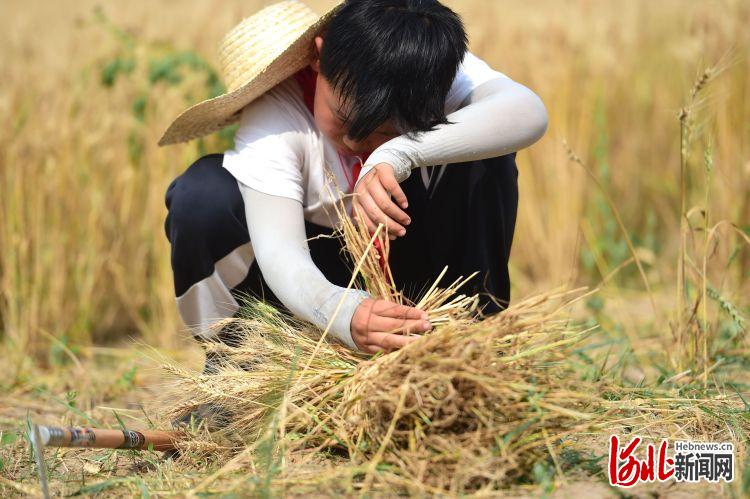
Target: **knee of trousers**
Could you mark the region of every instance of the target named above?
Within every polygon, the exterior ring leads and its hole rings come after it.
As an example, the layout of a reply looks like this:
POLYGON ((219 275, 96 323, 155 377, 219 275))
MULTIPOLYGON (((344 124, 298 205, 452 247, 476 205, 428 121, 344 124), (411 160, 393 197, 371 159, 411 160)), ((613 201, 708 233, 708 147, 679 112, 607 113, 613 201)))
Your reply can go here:
POLYGON ((227 239, 226 245, 231 246, 233 241, 241 245, 248 238, 243 203, 236 179, 221 164, 222 155, 209 155, 201 158, 195 162, 181 175, 172 182, 167 190, 166 201, 168 212, 165 228, 168 238, 173 246, 186 244, 191 248, 203 240, 227 239))

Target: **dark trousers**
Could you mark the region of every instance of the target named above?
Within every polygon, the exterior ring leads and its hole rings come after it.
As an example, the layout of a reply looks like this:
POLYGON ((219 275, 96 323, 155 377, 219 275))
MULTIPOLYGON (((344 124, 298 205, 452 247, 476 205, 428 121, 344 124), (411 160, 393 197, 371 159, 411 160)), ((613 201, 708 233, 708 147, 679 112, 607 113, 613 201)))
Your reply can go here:
MULTIPOLYGON (((514 232, 518 200, 517 171, 514 154, 480 161, 448 165, 437 183, 435 174, 426 188, 419 170, 415 170, 401 185, 409 201, 408 213, 412 221, 405 236, 392 241, 389 263, 397 286, 408 298, 417 301, 447 264, 448 271, 441 283, 446 286, 460 276, 480 272, 461 292, 479 294, 484 313, 494 313, 506 307, 510 298, 508 262, 514 232)), ((213 310, 207 300, 227 302, 232 300, 215 298, 217 286, 225 286, 235 299, 247 292, 281 306, 263 278, 257 262, 235 258, 250 246, 243 201, 236 180, 222 165, 223 154, 212 154, 200 158, 170 184, 166 193, 167 215, 164 228, 171 245, 171 257, 178 308, 186 324, 198 327, 196 307, 213 310)), ((341 241, 330 238, 317 238, 309 242, 312 260, 333 284, 346 287, 351 277, 350 266, 341 255, 341 241)), ((306 222, 307 237, 331 233, 333 229, 306 222)), ((233 305, 214 315, 231 317, 238 307, 233 305)))

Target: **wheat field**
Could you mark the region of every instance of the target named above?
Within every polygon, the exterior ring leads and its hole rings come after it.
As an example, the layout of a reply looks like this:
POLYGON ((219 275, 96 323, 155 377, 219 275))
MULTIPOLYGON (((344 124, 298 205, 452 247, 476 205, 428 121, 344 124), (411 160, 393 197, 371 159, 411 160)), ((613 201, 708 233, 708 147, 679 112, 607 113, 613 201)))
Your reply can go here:
MULTIPOLYGON (((546 104, 551 123, 543 140, 518 154, 520 205, 511 260, 512 300, 559 286, 600 288, 578 313, 600 324, 608 335, 623 340, 622 376, 673 376, 689 368, 702 373, 704 385, 716 361, 743 368, 750 358, 744 333, 750 309, 750 26, 750 2, 743 0, 597 2, 592 0, 444 0, 464 18, 472 51, 498 70, 535 91, 546 104)), ((0 386, 10 393, 36 373, 59 368, 59 359, 110 348, 127 357, 122 346, 137 342, 171 351, 194 348, 176 312, 168 242, 164 232, 164 194, 169 182, 201 155, 230 147, 232 129, 197 142, 160 149, 155 143, 171 120, 189 105, 221 91, 216 51, 221 36, 242 18, 268 3, 256 0, 183 1, 5 0, 0 7, 0 114, 7 119, 0 132, 0 338, 10 375, 0 386)), ((317 11, 333 3, 327 0, 308 1, 317 11)), ((128 374, 123 363, 117 370, 117 381, 128 374)))
MULTIPOLYGON (((164 235, 164 193, 169 182, 203 152, 224 151, 227 138, 210 138, 199 151, 197 144, 157 148, 159 134, 176 114, 210 92, 205 71, 174 63, 177 54, 189 54, 215 67, 217 41, 238 20, 263 4, 256 1, 224 1, 221 9, 204 2, 135 2, 124 4, 78 1, 2 3, 0 106, 9 123, 0 130, 0 225, 1 313, 4 338, 26 352, 45 350, 49 334, 74 341, 111 339, 137 333, 156 345, 173 345, 183 337, 174 304, 168 242, 164 235), (149 78, 155 67, 183 76, 179 83, 149 78)), ((672 284, 679 237, 679 134, 677 116, 695 76, 705 67, 719 62, 726 67, 713 84, 700 112, 698 147, 712 143, 713 162, 709 211, 713 220, 727 219, 746 227, 750 218, 750 32, 750 5, 742 1, 631 3, 623 5, 584 1, 485 2, 465 1, 447 2, 463 16, 470 35, 471 50, 500 71, 538 92, 548 108, 551 124, 544 139, 519 155, 521 205, 511 261, 515 296, 569 281, 594 285, 628 258, 627 249, 600 194, 581 168, 571 163, 561 142, 565 139, 602 179, 647 265, 654 288, 672 284)), ((689 206, 703 206, 706 183, 699 149, 688 178, 689 206)), ((632 265, 622 271, 615 283, 631 292, 641 288, 632 265)), ((738 285, 750 261, 743 252, 727 280, 738 285)), ((725 262, 733 247, 729 242, 718 249, 725 262)), ((736 287, 729 292, 736 297, 744 290, 736 287)))

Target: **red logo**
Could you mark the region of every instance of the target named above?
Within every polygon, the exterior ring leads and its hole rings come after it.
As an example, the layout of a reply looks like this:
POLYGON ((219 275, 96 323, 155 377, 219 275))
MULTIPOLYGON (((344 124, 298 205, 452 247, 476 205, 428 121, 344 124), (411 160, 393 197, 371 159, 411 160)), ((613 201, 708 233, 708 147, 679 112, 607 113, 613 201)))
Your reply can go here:
POLYGON ((627 488, 631 487, 640 482, 666 481, 675 474, 674 459, 667 457, 667 440, 662 440, 657 453, 654 444, 650 443, 646 445, 646 459, 638 459, 634 455, 642 441, 641 437, 634 437, 627 446, 621 448, 619 438, 614 434, 610 437, 609 458, 609 485, 627 488))

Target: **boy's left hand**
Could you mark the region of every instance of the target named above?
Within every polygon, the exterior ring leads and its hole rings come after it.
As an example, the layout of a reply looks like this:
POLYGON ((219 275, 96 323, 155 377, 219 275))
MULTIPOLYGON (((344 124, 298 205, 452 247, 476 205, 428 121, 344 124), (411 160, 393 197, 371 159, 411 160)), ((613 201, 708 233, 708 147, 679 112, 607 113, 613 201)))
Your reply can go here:
POLYGON ((380 163, 359 180, 355 192, 354 200, 355 206, 359 208, 363 221, 373 234, 380 222, 388 229, 388 233, 391 240, 406 233, 405 227, 411 223, 411 219, 402 209, 408 208, 408 200, 395 177, 393 167, 386 163, 380 163))

